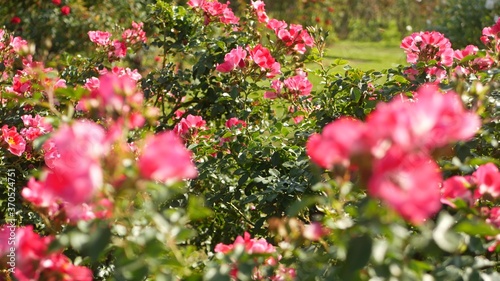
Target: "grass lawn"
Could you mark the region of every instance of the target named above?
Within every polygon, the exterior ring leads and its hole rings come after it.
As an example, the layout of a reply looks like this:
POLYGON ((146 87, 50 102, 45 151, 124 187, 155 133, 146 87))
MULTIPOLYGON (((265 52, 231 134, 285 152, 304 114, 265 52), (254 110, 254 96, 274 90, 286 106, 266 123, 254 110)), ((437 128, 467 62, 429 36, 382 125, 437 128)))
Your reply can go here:
POLYGON ((366 71, 371 69, 380 70, 394 67, 400 64, 406 64, 406 56, 403 50, 399 47, 399 43, 375 42, 364 42, 342 41, 331 44, 328 48, 325 57, 327 60, 333 60, 339 58, 344 59, 349 61, 349 65, 366 71))
MULTIPOLYGON (((399 43, 395 41, 391 42, 366 42, 344 41, 339 41, 330 44, 327 48, 324 59, 324 65, 327 66, 336 59, 340 59, 347 60, 349 65, 354 68, 358 68, 364 71, 373 70, 377 70, 378 71, 394 67, 398 65, 407 65, 406 56, 403 50, 399 47, 399 43)), ((314 85, 318 85, 319 77, 312 75, 309 78, 314 85)), ((343 73, 343 66, 338 66, 332 70, 335 72, 343 73)), ((315 64, 310 64, 306 66, 313 70, 319 67, 315 64)))

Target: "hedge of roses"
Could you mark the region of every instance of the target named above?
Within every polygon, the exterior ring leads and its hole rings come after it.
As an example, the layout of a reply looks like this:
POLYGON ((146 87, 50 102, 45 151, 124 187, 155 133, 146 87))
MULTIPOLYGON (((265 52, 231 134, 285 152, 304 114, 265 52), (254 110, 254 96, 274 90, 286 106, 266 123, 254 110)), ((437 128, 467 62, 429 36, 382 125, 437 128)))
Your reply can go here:
POLYGON ((88 30, 87 35, 95 50, 91 57, 68 53, 61 69, 54 69, 33 58, 31 43, 5 29, 0 29, 0 51, 3 71, 0 80, 1 147, 0 152, 2 189, 0 207, 4 217, 0 231, 1 280, 499 280, 500 222, 499 85, 500 21, 482 30, 484 47, 471 45, 457 50, 440 32, 416 32, 402 41, 401 48, 407 55, 408 65, 382 71, 353 69, 340 59, 327 66, 323 61, 327 33, 317 27, 306 27, 267 16, 264 1, 251 1, 243 14, 236 14, 228 4, 207 0, 190 0, 183 6, 160 0, 149 6, 147 22, 132 22, 120 30, 88 30), (156 55, 154 66, 147 70, 131 69, 127 63, 138 51, 156 55))

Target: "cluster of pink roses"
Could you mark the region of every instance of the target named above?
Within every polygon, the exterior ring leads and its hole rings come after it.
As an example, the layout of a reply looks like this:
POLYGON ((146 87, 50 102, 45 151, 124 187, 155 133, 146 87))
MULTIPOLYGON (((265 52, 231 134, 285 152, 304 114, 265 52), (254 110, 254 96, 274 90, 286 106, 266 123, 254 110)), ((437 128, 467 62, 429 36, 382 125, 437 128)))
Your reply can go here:
MULTIPOLYGON (((480 207, 480 213, 486 217, 486 222, 497 228, 500 228, 500 207, 479 206, 480 199, 489 200, 497 200, 500 196, 500 172, 497 166, 491 162, 478 167, 472 175, 462 176, 452 176, 444 181, 441 188, 441 202, 450 206, 456 209, 456 200, 460 199, 472 207, 480 207)), ((489 247, 489 251, 494 251, 500 244, 500 236, 495 238, 496 242, 489 247)))
POLYGON ((239 22, 239 18, 235 16, 233 12, 229 6, 229 1, 225 4, 220 3, 216 0, 189 0, 187 3, 190 7, 198 9, 198 8, 202 10, 204 14, 205 18, 205 24, 208 25, 211 21, 217 20, 225 24, 230 24, 237 25, 239 22))
POLYGON ((442 202, 455 208, 455 205, 452 201, 459 198, 471 205, 477 202, 477 200, 483 196, 486 196, 494 199, 500 197, 500 173, 497 167, 492 163, 479 166, 475 172, 470 176, 453 176, 445 180, 441 189, 442 191, 442 202))
POLYGON ((260 44, 255 45, 253 48, 247 45, 246 50, 239 46, 235 48, 225 55, 224 62, 216 66, 216 70, 224 73, 233 71, 237 69, 243 69, 248 66, 247 61, 254 62, 257 67, 261 72, 266 73, 266 77, 272 78, 281 73, 281 67, 279 63, 272 56, 269 50, 265 47, 260 44))
POLYGON ((425 73, 427 80, 434 81, 441 81, 446 79, 451 75, 461 76, 466 75, 490 68, 495 62, 496 53, 500 52, 500 42, 499 38, 500 30, 500 18, 494 26, 483 28, 482 42, 490 49, 484 56, 480 56, 472 59, 463 59, 468 56, 477 55, 479 48, 473 45, 469 45, 462 49, 455 50, 451 47, 451 43, 443 34, 434 31, 430 31, 414 33, 403 39, 400 47, 404 50, 407 56, 407 61, 413 65, 404 71, 410 79, 415 79, 419 75, 425 73), (424 66, 418 66, 417 62, 423 62, 424 66), (449 73, 448 68, 453 70, 449 73))
POLYGON ((296 71, 297 75, 288 78, 283 80, 273 80, 271 83, 271 87, 274 91, 265 91, 264 98, 272 99, 279 98, 279 97, 291 100, 295 100, 302 96, 309 96, 311 92, 313 84, 307 79, 307 73, 299 69, 296 71))
POLYGON ((330 169, 337 165, 359 171, 363 181, 367 183, 369 195, 381 199, 405 218, 413 223, 420 223, 434 214, 440 209, 440 185, 442 180, 439 168, 430 155, 436 149, 457 141, 470 139, 480 127, 480 120, 478 116, 465 110, 458 95, 453 92, 442 93, 435 84, 426 84, 419 88, 412 100, 402 97, 396 97, 389 103, 380 103, 374 111, 367 118, 366 122, 347 118, 342 118, 327 125, 322 133, 311 136, 307 144, 307 153, 315 163, 325 168, 330 169))
MULTIPOLYGON (((222 253, 226 254, 231 252, 238 247, 243 247, 246 253, 259 255, 260 254, 272 254, 276 253, 276 248, 261 237, 261 239, 252 238, 248 232, 245 232, 243 237, 238 236, 233 243, 228 245, 222 243, 216 244, 214 251, 217 253, 222 253)), ((294 268, 286 268, 280 265, 276 273, 269 279, 275 281, 281 281, 294 279, 296 275, 294 268)), ((280 257, 269 256, 264 263, 268 265, 275 266, 278 264, 280 257)), ((255 267, 252 278, 254 280, 267 280, 259 270, 258 267, 255 267)), ((235 260, 235 263, 230 274, 233 279, 238 280, 237 276, 238 272, 238 265, 235 260)))
POLYGON ((45 280, 54 280, 69 281, 73 280, 84 281, 89 281, 93 280, 91 270, 86 267, 73 265, 68 257, 63 254, 62 251, 55 251, 49 250, 49 245, 55 239, 52 236, 42 237, 35 233, 32 226, 27 226, 15 229, 11 229, 11 225, 2 225, 0 228, 0 262, 7 264, 9 255, 11 256, 15 255, 15 269, 13 275, 18 281, 45 280), (9 243, 11 237, 13 237, 11 233, 15 233, 15 240, 13 244, 9 243), (10 252, 14 249, 15 252, 10 252))
MULTIPOLYGON (((40 180, 31 179, 22 192, 24 198, 52 218, 56 217, 63 218, 63 223, 99 218, 105 218, 111 215, 112 199, 101 192, 107 178, 101 163, 114 155, 109 153, 116 148, 125 147, 129 154, 133 152, 128 144, 124 144, 123 133, 142 124, 144 120, 141 115, 143 94, 137 90, 135 78, 140 77, 137 72, 115 67, 112 72, 106 72, 98 78, 87 79, 85 87, 90 91, 89 95, 84 96, 80 102, 81 107, 97 108, 107 120, 108 125, 107 129, 91 121, 80 120, 70 124, 63 124, 43 145, 46 167, 40 180), (112 118, 118 114, 120 118, 112 118)), ((191 154, 185 148, 181 140, 171 131, 147 138, 138 156, 137 168, 143 179, 166 182, 196 177, 197 172, 191 161, 191 154)), ((36 119, 25 118, 27 123, 35 125, 36 119)))
POLYGON ((498 53, 500 50, 500 17, 495 24, 489 27, 487 27, 483 28, 482 32, 481 41, 489 48, 494 52, 498 53))
MULTIPOLYGON (((44 144, 46 169, 40 180, 30 179, 27 186, 22 191, 23 197, 37 207, 44 210, 49 217, 65 217, 70 221, 76 221, 82 219, 92 219, 101 215, 106 216, 108 212, 93 211, 94 196, 103 185, 103 173, 100 159, 110 152, 110 143, 106 139, 106 132, 101 126, 89 121, 78 121, 71 125, 66 124, 60 127, 44 144)), ((100 204, 101 207, 110 204, 100 204)))
POLYGON ((311 47, 315 44, 309 33, 303 27, 302 25, 296 24, 290 24, 289 28, 287 29, 288 24, 284 21, 280 21, 275 19, 269 19, 265 11, 265 5, 263 1, 259 0, 257 1, 252 1, 251 5, 257 15, 258 21, 262 23, 266 23, 267 28, 273 30, 276 36, 288 47, 292 50, 300 54, 304 54, 306 50, 306 46, 311 47))
MULTIPOLYGON (((2 139, 7 146, 7 150, 13 154, 17 156, 21 156, 25 152, 32 152, 32 142, 37 138, 52 131, 52 127, 50 123, 47 122, 45 118, 37 114, 34 118, 30 115, 23 115, 21 118, 23 121, 25 128, 22 128, 18 134, 16 127, 10 127, 7 125, 2 126, 2 139)), ((26 156, 29 158, 29 155, 26 156)))
POLYGON ((108 53, 108 57, 109 61, 117 60, 126 56, 128 47, 132 47, 135 45, 145 43, 147 42, 146 34, 143 30, 143 23, 132 22, 132 28, 124 30, 121 36, 121 40, 118 39, 112 40, 111 39, 112 34, 108 32, 102 31, 89 31, 88 34, 91 41, 101 47, 108 53))
MULTIPOLYGON (((2 59, 1 61, 5 68, 6 69, 10 69, 12 66, 16 57, 20 55, 29 55, 29 47, 27 41, 17 36, 15 37, 9 34, 4 30, 0 28, 0 56, 2 59)), ((3 71, 2 76, 0 76, 0 81, 8 79, 7 71, 3 71)))
POLYGON ((197 116, 189 114, 189 115, 184 118, 183 118, 177 123, 173 129, 174 132, 179 136, 183 138, 195 137, 197 134, 199 129, 200 130, 206 129, 206 122, 201 116, 197 116))

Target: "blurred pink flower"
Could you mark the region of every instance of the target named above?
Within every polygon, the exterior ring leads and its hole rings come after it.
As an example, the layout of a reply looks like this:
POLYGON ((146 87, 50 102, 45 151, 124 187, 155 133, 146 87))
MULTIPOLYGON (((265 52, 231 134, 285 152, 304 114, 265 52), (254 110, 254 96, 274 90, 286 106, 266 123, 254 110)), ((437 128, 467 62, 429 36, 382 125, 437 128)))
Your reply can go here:
POLYGON ((113 47, 111 52, 109 52, 108 56, 110 59, 113 58, 123 58, 126 56, 127 50, 127 45, 123 42, 119 40, 114 40, 112 44, 113 47))
POLYGON ((396 147, 389 150, 383 158, 374 161, 372 173, 368 183, 368 191, 371 196, 379 198, 389 206, 400 214, 405 219, 415 224, 420 224, 438 212, 441 207, 441 197, 439 187, 442 181, 440 171, 437 165, 430 157, 425 154, 410 154, 396 147))
POLYGON ((496 228, 500 228, 500 207, 493 207, 489 212, 489 216, 486 220, 486 222, 496 227, 496 228))
POLYGON ((76 266, 72 264, 69 258, 64 255, 61 251, 55 251, 49 250, 49 244, 53 241, 53 237, 42 237, 33 231, 32 225, 15 229, 16 243, 15 247, 16 251, 16 265, 14 273, 15 278, 20 281, 41 280, 62 280, 60 276, 64 276, 64 280, 92 281, 92 270, 82 266, 76 266))
POLYGON ((276 252, 274 245, 270 244, 263 238, 260 239, 252 238, 248 232, 245 232, 243 237, 239 235, 232 244, 228 245, 221 243, 217 244, 214 251, 216 252, 227 253, 233 250, 236 246, 240 245, 244 246, 246 252, 250 254, 268 253, 272 253, 276 252))
POLYGON ((69 15, 71 11, 71 8, 70 7, 66 5, 66 6, 61 7, 61 14, 64 16, 69 15))
POLYGON ((59 128, 44 147, 46 151, 45 160, 49 168, 46 169, 45 176, 38 182, 30 181, 27 186, 22 191, 22 196, 34 204, 44 207, 50 207, 55 203, 67 203, 71 205, 77 205, 90 202, 96 192, 103 184, 103 175, 100 160, 109 150, 109 145, 105 141, 105 132, 103 128, 92 122, 79 121, 69 125, 64 125, 59 128))
POLYGON ((193 164, 190 151, 186 149, 180 138, 170 131, 168 132, 163 132, 157 135, 152 136, 148 138, 140 156, 139 155, 138 165, 141 176, 145 178, 162 182, 176 181, 195 178, 198 174, 195 165, 193 164))
POLYGON ((480 119, 476 114, 466 111, 458 95, 454 92, 441 93, 437 85, 433 84, 425 84, 419 88, 415 94, 415 100, 413 101, 403 98, 397 98, 389 103, 379 103, 375 111, 370 114, 367 119, 368 126, 379 129, 372 132, 369 136, 373 144, 379 143, 384 139, 389 140, 395 145, 408 150, 419 149, 432 149, 444 146, 451 142, 467 140, 474 136, 480 127, 480 119))
POLYGON ((452 200, 457 199, 461 199, 470 204, 472 203, 473 197, 472 191, 467 188, 471 185, 470 180, 465 177, 461 176, 454 176, 445 180, 441 188, 441 202, 450 206, 454 208, 456 207, 452 200))
POLYGON ((323 226, 318 222, 313 222, 310 224, 306 224, 302 233, 303 237, 309 240, 316 241, 320 240, 323 236, 327 235, 328 233, 327 229, 323 228, 323 226))
POLYGON ((321 134, 315 134, 310 137, 306 145, 306 152, 313 162, 324 168, 330 169, 335 165, 349 166, 351 156, 362 152, 367 149, 363 143, 362 139, 368 129, 363 122, 356 119, 348 118, 341 118, 325 126, 321 134))

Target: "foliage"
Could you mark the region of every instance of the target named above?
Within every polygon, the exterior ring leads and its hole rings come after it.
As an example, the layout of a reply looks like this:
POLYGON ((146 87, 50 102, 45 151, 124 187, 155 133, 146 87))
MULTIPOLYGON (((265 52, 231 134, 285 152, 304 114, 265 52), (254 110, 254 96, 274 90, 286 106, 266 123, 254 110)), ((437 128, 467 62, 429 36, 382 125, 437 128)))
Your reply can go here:
MULTIPOLYGON (((498 80, 500 22, 482 31, 486 50, 473 46, 454 50, 450 41, 440 32, 415 32, 400 43, 409 64, 388 69, 363 71, 352 67, 340 58, 325 64, 328 32, 320 27, 305 27, 272 17, 263 2, 225 4, 215 1, 191 0, 185 5, 158 0, 116 28, 72 19, 74 24, 64 36, 77 36, 77 45, 56 45, 67 54, 50 58, 34 52, 31 43, 20 37, 28 32, 13 23, 0 31, 0 51, 3 73, 0 79, 0 111, 2 131, 0 140, 1 182, 0 209, 6 216, 0 229, 0 256, 3 277, 21 280, 483 280, 499 279, 500 189, 498 141, 500 137, 498 80), (50 68, 45 59, 52 60, 58 69, 50 68), (315 85, 309 81, 313 76, 321 82, 315 85)), ((35 19, 53 13, 61 1, 41 4, 39 14, 26 6, 35 19)), ((75 16, 80 7, 97 8, 84 1, 71 6, 75 16)), ((60 32, 62 27, 50 21, 46 33, 60 32)), ((128 7, 116 6, 117 10, 129 15, 128 7)), ((39 44, 36 34, 27 37, 39 44)))
POLYGON ((491 25, 494 21, 500 10, 500 6, 497 1, 474 1, 474 2, 458 0, 454 0, 452 1, 447 1, 438 6, 435 13, 440 16, 435 16, 431 22, 431 28, 444 34, 452 42, 455 47, 464 47, 470 44, 480 45, 480 41, 479 39, 483 27, 491 25), (491 2, 490 6, 486 2, 491 2), (467 21, 462 20, 467 18, 467 21))

